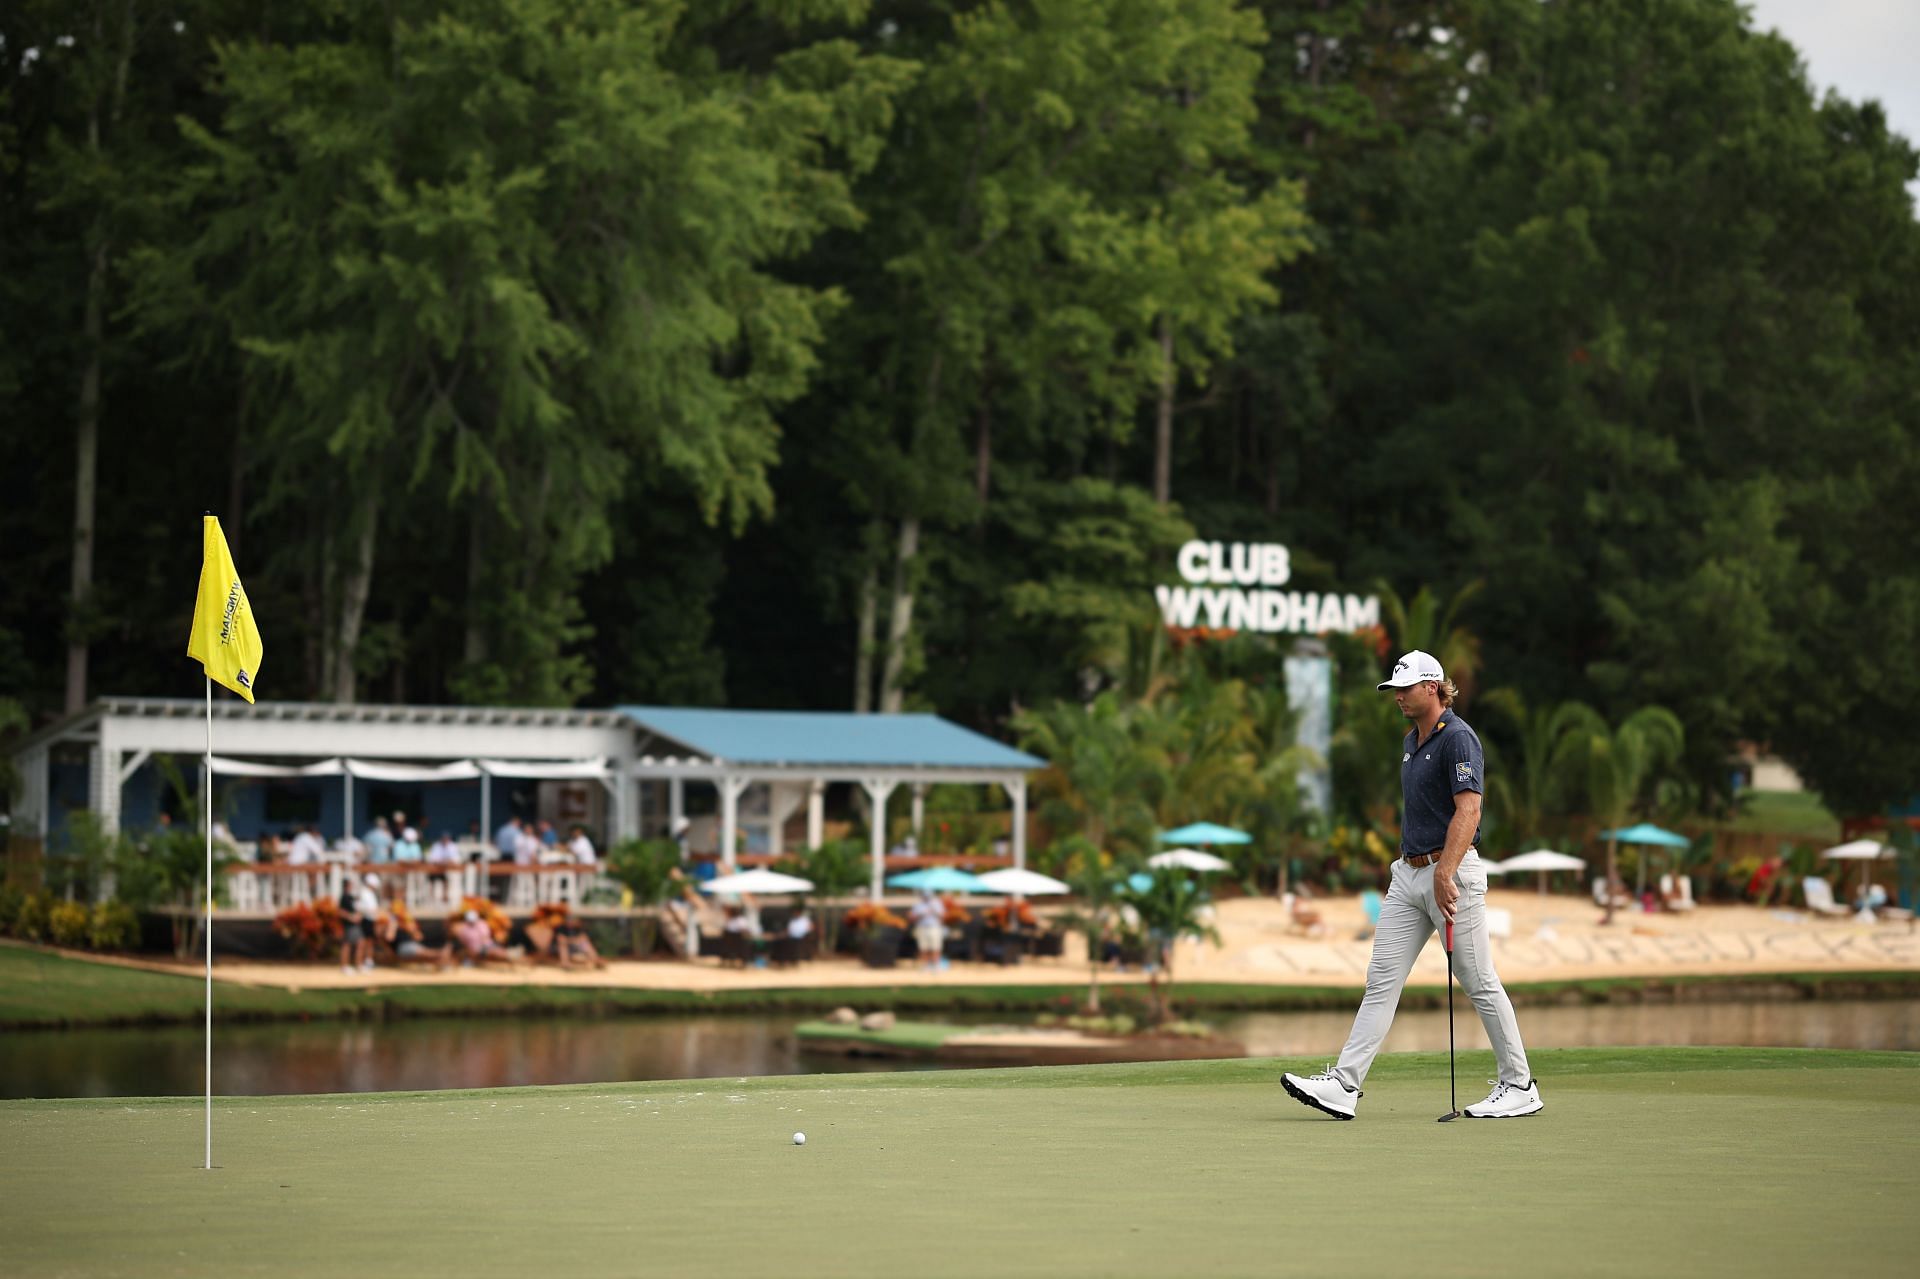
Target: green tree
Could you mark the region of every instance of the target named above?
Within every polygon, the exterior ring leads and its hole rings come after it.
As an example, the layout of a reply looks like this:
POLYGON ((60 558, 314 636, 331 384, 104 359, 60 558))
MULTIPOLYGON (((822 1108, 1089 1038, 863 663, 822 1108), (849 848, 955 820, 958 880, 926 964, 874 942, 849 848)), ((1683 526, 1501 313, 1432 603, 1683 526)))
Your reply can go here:
POLYGON ((1516 848, 1543 837, 1549 817, 1564 810, 1568 801, 1581 793, 1581 745, 1606 732, 1605 722, 1594 709, 1576 700, 1531 709, 1518 689, 1502 688, 1487 691, 1482 702, 1505 720, 1513 750, 1500 752, 1496 767, 1488 770, 1487 796, 1493 815, 1510 829, 1516 848))
POLYGON ((1124 856, 1140 856, 1151 850, 1155 825, 1155 801, 1168 785, 1168 760, 1139 729, 1140 712, 1110 689, 1086 705, 1065 701, 1018 714, 1013 723, 1025 747, 1050 762, 1036 784, 1042 818, 1056 829, 1077 829, 1095 848, 1124 856))
POLYGON ((681 864, 679 844, 670 839, 629 839, 615 844, 607 853, 605 872, 632 892, 634 904, 642 908, 643 914, 633 921, 634 935, 630 939, 634 954, 642 958, 653 953, 658 935, 658 909, 677 893, 681 882, 675 874, 681 864))
MULTIPOLYGON (((1584 776, 1586 799, 1591 816, 1613 831, 1626 825, 1652 802, 1659 786, 1681 762, 1685 746, 1685 729, 1676 715, 1661 706, 1643 706, 1614 725, 1594 724, 1571 734, 1567 747, 1577 753, 1584 776)), ((1617 841, 1609 835, 1606 841, 1606 907, 1602 923, 1612 922, 1613 885, 1617 877, 1617 841)))
POLYGON ((1117 893, 1119 901, 1135 909, 1150 940, 1150 997, 1157 1023, 1169 1020, 1168 992, 1173 981, 1174 950, 1182 938, 1219 942, 1219 933, 1212 923, 1208 896, 1198 878, 1167 869, 1153 874, 1151 884, 1143 890, 1125 884, 1117 893))

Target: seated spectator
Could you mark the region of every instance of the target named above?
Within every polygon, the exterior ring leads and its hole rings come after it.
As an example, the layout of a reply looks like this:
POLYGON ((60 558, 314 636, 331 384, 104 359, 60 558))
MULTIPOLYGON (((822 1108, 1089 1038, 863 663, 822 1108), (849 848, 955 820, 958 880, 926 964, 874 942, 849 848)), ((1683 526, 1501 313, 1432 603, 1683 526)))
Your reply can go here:
POLYGON ((436 866, 455 865, 462 861, 459 847, 449 832, 444 831, 428 850, 426 859, 428 863, 436 866))
POLYGON ((444 970, 451 962, 452 943, 436 948, 424 946, 421 928, 403 904, 396 899, 390 902, 387 910, 378 917, 375 928, 377 938, 392 947, 400 962, 433 962, 438 970, 444 970))
POLYGON ((743 906, 737 903, 730 903, 725 908, 726 915, 723 932, 756 937, 760 935, 756 922, 747 912, 743 906))
POLYGON ((561 968, 572 969, 576 960, 599 969, 607 968, 606 961, 599 955, 582 922, 570 913, 554 928, 554 952, 561 968))
POLYGON ((476 911, 470 910, 452 928, 453 942, 461 949, 463 966, 490 959, 512 960, 514 956, 511 951, 496 942, 491 929, 476 911))
POLYGON ((376 817, 372 828, 367 831, 363 841, 370 861, 376 864, 386 864, 391 858, 394 840, 384 817, 376 817))
POLYGON ((1856 893, 1853 899, 1853 908, 1857 911, 1877 912, 1886 907, 1890 901, 1886 888, 1876 883, 1870 883, 1864 894, 1856 893))
POLYGON ((805 910, 797 910, 789 919, 786 926, 786 934, 790 939, 801 940, 813 934, 814 926, 810 916, 805 910))
POLYGON ((410 826, 401 831, 399 838, 394 843, 392 853, 395 863, 417 863, 423 861, 423 852, 418 831, 410 826))
POLYGON ((583 826, 575 825, 572 829, 572 836, 567 846, 576 864, 590 866, 596 864, 597 856, 593 843, 587 835, 583 826))
POLYGON ((261 864, 285 864, 288 852, 277 835, 269 833, 261 836, 257 843, 257 852, 256 861, 261 864))

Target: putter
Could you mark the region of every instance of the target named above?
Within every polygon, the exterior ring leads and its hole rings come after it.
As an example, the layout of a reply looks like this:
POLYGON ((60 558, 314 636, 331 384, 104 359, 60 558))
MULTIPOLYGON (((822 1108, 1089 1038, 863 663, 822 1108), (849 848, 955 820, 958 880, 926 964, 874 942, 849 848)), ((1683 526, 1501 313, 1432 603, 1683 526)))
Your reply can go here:
POLYGON ((1446 1122, 1463 1116, 1457 1106, 1453 1008, 1453 974, 1451 956, 1453 945, 1453 925, 1451 919, 1445 924, 1443 945, 1447 955, 1448 979, 1449 1070, 1450 1111, 1439 1117, 1438 1122, 1446 1122))

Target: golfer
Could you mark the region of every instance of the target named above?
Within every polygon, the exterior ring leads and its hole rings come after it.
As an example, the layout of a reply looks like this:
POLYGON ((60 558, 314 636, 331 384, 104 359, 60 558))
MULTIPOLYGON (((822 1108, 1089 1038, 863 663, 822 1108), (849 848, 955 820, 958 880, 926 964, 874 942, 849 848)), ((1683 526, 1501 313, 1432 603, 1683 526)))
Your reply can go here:
POLYGON ((1505 1118, 1535 1114, 1544 1106, 1531 1074, 1510 1001, 1494 969, 1485 910, 1486 874, 1476 852, 1484 786, 1483 748, 1473 729, 1450 709, 1457 691, 1435 658, 1417 649, 1401 658, 1379 690, 1391 690, 1399 709, 1413 725, 1403 741, 1402 780, 1404 808, 1401 848, 1380 913, 1362 1004, 1336 1066, 1315 1076, 1282 1075, 1285 1091, 1303 1103, 1338 1118, 1353 1119, 1364 1079, 1387 1034, 1407 976, 1430 935, 1453 921, 1454 963, 1462 988, 1479 1013, 1495 1055, 1499 1076, 1487 1098, 1463 1111, 1467 1118, 1505 1118))

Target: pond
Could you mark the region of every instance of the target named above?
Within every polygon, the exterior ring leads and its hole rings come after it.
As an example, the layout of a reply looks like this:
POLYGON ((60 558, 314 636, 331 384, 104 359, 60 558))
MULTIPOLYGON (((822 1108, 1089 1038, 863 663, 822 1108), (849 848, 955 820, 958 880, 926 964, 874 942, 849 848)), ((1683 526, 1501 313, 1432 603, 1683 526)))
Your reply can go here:
MULTIPOLYGON (((314 1023, 225 1026, 216 1029, 215 1092, 224 1095, 382 1091, 875 1070, 930 1069, 926 1063, 853 1060, 804 1054, 793 1039, 799 1015, 706 1015, 590 1019, 426 1019, 381 1023, 314 1023)), ((1920 1000, 1836 1000, 1798 1002, 1521 1008, 1519 1021, 1530 1047, 1669 1045, 1785 1046, 1920 1051, 1920 1000)), ((0 1036, 0 1097, 200 1095, 203 1044, 199 1027, 10 1032, 0 1036)), ((1257 1055, 1334 1058, 1349 1028, 1350 1012, 1212 1014, 1206 1020, 1257 1055)), ((1386 1042, 1384 1051, 1441 1050, 1447 1046, 1446 1013, 1442 1010, 1401 1012, 1386 1042)), ((1456 1014, 1461 1049, 1487 1047, 1477 1016, 1463 1006, 1456 1014)), ((973 1024, 1029 1018, 956 1015, 937 1019, 973 1024)))

